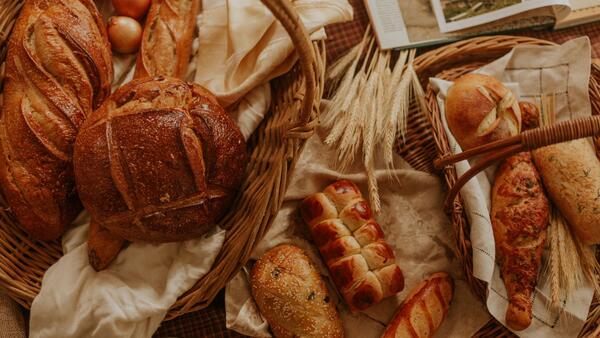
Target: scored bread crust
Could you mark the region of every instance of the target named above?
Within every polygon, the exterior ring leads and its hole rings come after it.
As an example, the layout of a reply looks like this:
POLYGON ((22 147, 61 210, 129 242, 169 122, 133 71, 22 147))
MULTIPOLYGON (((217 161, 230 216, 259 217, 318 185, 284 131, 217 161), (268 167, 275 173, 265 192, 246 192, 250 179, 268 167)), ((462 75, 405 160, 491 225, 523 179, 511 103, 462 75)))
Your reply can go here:
POLYGON ((104 268, 116 255, 122 245, 119 240, 156 242, 181 241, 200 236, 211 230, 230 208, 244 177, 247 156, 245 140, 236 124, 218 103, 213 95, 201 86, 173 78, 159 77, 136 79, 120 88, 97 110, 87 119, 76 140, 74 155, 74 165, 77 187, 81 200, 91 216, 101 229, 92 233, 88 243, 90 259, 96 269, 104 268))
POLYGON ((285 244, 274 248, 265 253, 255 264, 250 275, 252 293, 261 313, 266 319, 276 337, 312 337, 316 338, 325 337, 338 338, 344 336, 342 324, 325 284, 313 264, 300 248, 285 244))
POLYGON ((429 277, 416 286, 406 298, 401 306, 383 333, 382 338, 392 338, 396 337, 409 338, 424 338, 433 337, 436 331, 441 325, 449 309, 453 296, 454 288, 454 284, 451 276, 444 272, 438 272, 429 277))
POLYGON ((138 55, 134 77, 138 78, 158 76, 169 76, 184 79, 186 74, 191 55, 193 35, 196 28, 196 16, 200 7, 200 0, 153 0, 148 13, 142 36, 140 51, 138 55))
POLYGON ((467 150, 471 148, 518 134, 521 127, 521 115, 518 103, 513 93, 500 82, 491 76, 476 74, 466 74, 457 79, 448 91, 445 103, 445 116, 450 130, 463 150, 467 150))
POLYGON ((300 207, 301 214, 311 233, 312 237, 329 269, 331 277, 352 312, 363 311, 387 297, 393 296, 404 288, 404 278, 401 270, 395 261, 394 251, 385 241, 383 232, 380 226, 372 217, 371 209, 355 184, 346 180, 340 180, 326 187, 322 193, 317 193, 303 200, 300 207))
POLYGON ((57 239, 82 209, 75 188, 72 165, 73 144, 78 131, 84 121, 103 101, 110 93, 110 85, 113 77, 111 55, 104 24, 92 0, 28 0, 24 4, 9 41, 6 63, 6 73, 2 114, 0 118, 0 182, 3 194, 22 227, 37 239, 50 240, 57 239))

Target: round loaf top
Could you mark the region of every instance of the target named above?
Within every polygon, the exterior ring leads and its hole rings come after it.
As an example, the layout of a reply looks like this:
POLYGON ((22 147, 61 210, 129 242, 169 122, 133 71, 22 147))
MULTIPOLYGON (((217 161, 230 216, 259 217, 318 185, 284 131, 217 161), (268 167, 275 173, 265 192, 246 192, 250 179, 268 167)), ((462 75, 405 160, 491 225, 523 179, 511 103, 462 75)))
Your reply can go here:
POLYGON ((445 103, 445 114, 449 129, 464 151, 490 142, 518 134, 521 127, 521 114, 517 99, 513 93, 500 82, 491 76, 479 74, 466 74, 457 79, 448 91, 445 103))
POLYGON ((84 124, 76 140, 74 155, 74 169, 79 196, 94 220, 114 234, 129 240, 142 240, 154 242, 178 241, 202 235, 224 216, 241 184, 247 161, 246 145, 240 130, 210 92, 200 86, 172 78, 156 77, 135 80, 118 89, 84 124))

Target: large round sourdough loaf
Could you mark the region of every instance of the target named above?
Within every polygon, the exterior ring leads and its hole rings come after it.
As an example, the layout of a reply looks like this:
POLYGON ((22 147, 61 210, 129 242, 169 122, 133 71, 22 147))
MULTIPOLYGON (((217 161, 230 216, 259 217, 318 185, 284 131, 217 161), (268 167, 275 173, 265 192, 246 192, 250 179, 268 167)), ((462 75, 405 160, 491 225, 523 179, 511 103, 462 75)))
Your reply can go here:
POLYGON ((119 245, 105 245, 119 240, 160 242, 179 241, 202 235, 211 229, 226 213, 243 179, 247 157, 245 141, 236 124, 218 103, 212 94, 200 86, 172 78, 157 77, 134 80, 116 91, 86 122, 76 140, 74 162, 76 180, 81 200, 91 215, 94 228, 89 243, 91 264, 98 269, 105 267, 118 252, 119 245), (111 253, 105 252, 109 246, 111 253))

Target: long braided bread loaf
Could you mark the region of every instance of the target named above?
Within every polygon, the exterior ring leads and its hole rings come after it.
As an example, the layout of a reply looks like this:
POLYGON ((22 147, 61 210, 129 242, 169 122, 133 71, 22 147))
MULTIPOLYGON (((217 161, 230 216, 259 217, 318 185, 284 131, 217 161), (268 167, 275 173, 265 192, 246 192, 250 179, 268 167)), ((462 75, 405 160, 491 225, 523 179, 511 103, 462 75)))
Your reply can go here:
POLYGON ((112 61, 104 24, 92 0, 28 0, 23 7, 9 42, 9 48, 6 63, 6 73, 3 110, 0 120, 0 142, 2 154, 0 158, 0 183, 5 198, 21 224, 32 235, 43 240, 51 240, 60 236, 66 226, 74 219, 82 208, 76 194, 72 166, 72 152, 76 134, 86 118, 110 93, 110 84, 112 80, 112 61))
POLYGON ((313 239, 328 267, 334 283, 345 299, 352 312, 361 311, 402 290, 404 286, 404 279, 401 270, 395 262, 395 256, 391 247, 385 242, 383 232, 380 226, 373 218, 367 202, 362 196, 357 186, 350 181, 342 180, 334 183, 325 188, 323 192, 315 194, 305 199, 301 205, 301 213, 304 220, 308 225, 313 239))

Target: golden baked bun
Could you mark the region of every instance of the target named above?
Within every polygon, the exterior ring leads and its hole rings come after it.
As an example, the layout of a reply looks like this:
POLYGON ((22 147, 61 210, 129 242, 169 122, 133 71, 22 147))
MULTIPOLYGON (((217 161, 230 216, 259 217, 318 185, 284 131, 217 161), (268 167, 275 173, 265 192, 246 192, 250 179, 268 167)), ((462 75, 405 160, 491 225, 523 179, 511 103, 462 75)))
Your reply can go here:
POLYGON ((98 269, 105 267, 118 252, 121 240, 157 242, 182 241, 205 234, 226 214, 241 185, 247 161, 246 143, 237 125, 217 102, 215 97, 203 87, 173 78, 158 77, 134 80, 117 90, 85 123, 76 139, 74 155, 75 178, 81 200, 96 224, 88 244, 91 264, 98 269))
POLYGON ((490 76, 478 74, 466 74, 455 81, 448 92, 445 104, 446 119, 450 130, 463 150, 467 150, 471 148, 518 134, 521 128, 521 114, 517 99, 512 92, 496 79, 490 76))
POLYGON ((272 332, 276 338, 288 338, 294 337, 319 338, 323 337, 334 338, 344 338, 344 332, 343 327, 335 306, 328 293, 327 287, 312 262, 299 247, 287 244, 283 244, 268 251, 255 263, 250 275, 250 282, 253 296, 261 313, 268 322, 272 332))

